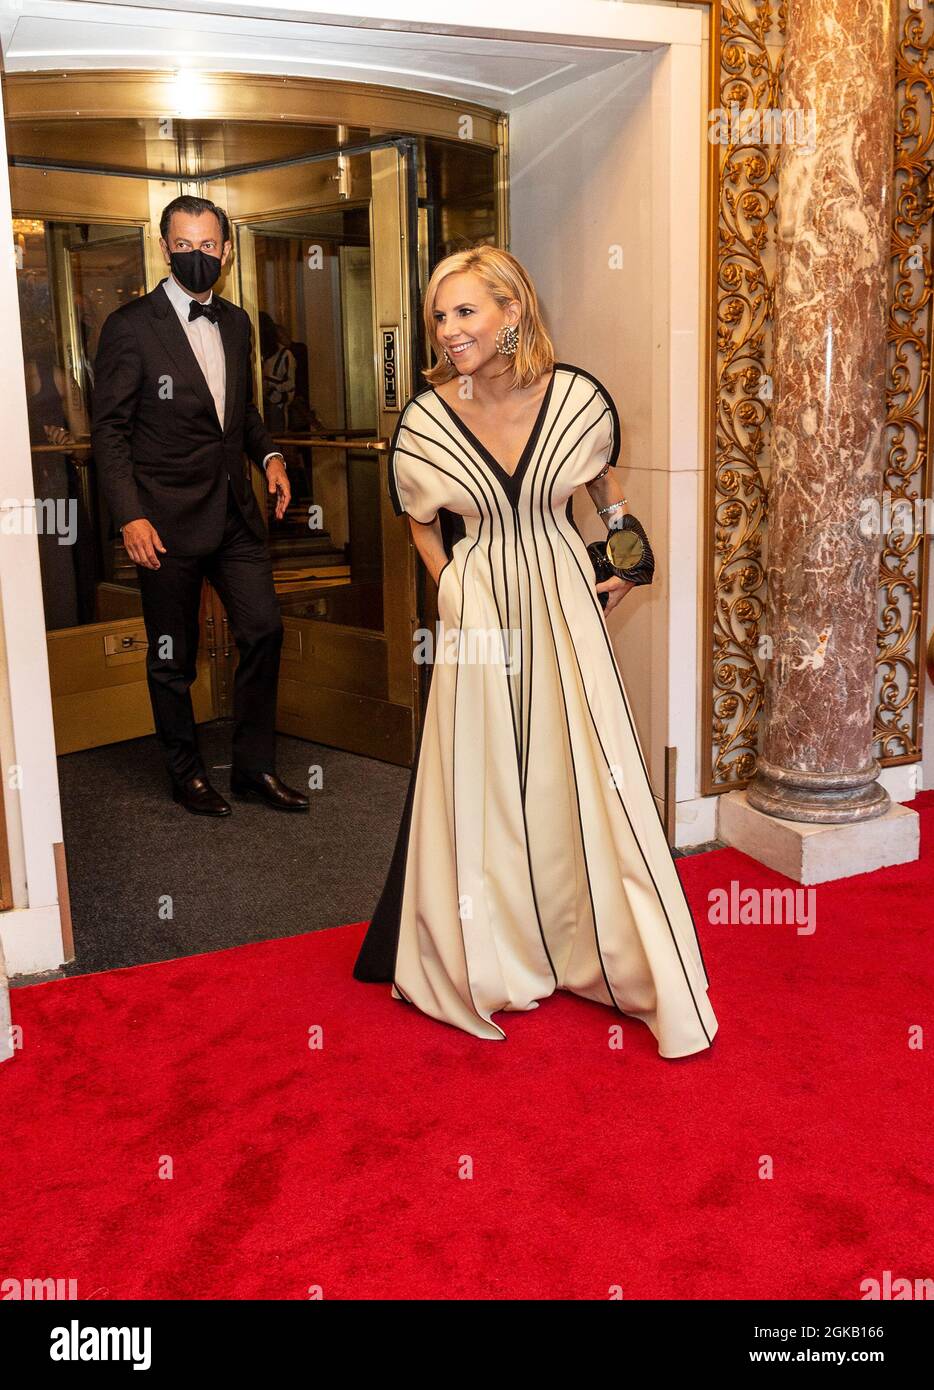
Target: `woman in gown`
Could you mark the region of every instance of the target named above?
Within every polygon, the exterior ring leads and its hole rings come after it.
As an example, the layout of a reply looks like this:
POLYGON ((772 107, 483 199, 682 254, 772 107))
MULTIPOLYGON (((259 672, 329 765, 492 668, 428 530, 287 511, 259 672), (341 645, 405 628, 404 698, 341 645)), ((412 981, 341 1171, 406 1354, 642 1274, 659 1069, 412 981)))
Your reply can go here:
POLYGON ((620 449, 618 413, 605 387, 585 369, 556 361, 529 275, 508 252, 484 245, 446 257, 434 270, 425 295, 425 325, 439 361, 425 376, 432 384, 408 401, 393 432, 388 485, 395 512, 409 516, 414 542, 438 589, 439 627, 425 716, 390 871, 353 971, 358 980, 392 982, 392 996, 482 1039, 506 1038, 493 1013, 528 1010, 560 988, 599 1002, 648 1025, 663 1057, 681 1057, 709 1048, 717 1028, 694 924, 660 820, 598 594, 605 589, 609 613, 630 586, 617 577, 596 586, 590 556, 572 518, 571 495, 583 483, 612 522, 625 508, 616 470, 620 449))

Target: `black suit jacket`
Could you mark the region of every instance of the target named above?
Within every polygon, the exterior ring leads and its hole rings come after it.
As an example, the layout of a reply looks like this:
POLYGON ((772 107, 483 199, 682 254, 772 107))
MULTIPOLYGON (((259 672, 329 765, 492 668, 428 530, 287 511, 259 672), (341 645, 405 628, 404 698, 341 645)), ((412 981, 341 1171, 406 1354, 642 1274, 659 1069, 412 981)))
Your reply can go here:
POLYGON ((254 403, 249 317, 239 306, 213 295, 226 362, 225 419, 221 427, 211 392, 173 306, 162 286, 111 313, 104 324, 95 363, 92 446, 100 483, 116 528, 143 516, 155 527, 169 555, 207 554, 219 547, 225 522, 229 478, 242 515, 256 536, 264 540, 267 531, 253 492, 244 453, 258 466, 275 447, 254 403))

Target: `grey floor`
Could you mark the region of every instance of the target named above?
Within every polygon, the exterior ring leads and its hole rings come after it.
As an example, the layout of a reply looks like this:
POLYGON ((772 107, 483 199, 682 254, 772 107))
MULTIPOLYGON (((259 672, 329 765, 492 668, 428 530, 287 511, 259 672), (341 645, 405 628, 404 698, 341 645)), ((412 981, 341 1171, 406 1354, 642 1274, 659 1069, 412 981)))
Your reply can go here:
MULTIPOLYGON (((309 792, 312 807, 307 815, 278 813, 258 803, 232 801, 233 816, 222 819, 191 816, 171 800, 158 746, 152 737, 60 757, 59 771, 76 959, 52 975, 16 979, 17 984, 180 957, 367 920, 378 900, 389 865, 410 775, 407 769, 282 735, 278 739, 278 771, 289 784, 307 790, 311 765, 322 767, 322 787, 309 792)), ((229 787, 229 720, 200 727, 202 753, 213 784, 225 795, 229 787)))

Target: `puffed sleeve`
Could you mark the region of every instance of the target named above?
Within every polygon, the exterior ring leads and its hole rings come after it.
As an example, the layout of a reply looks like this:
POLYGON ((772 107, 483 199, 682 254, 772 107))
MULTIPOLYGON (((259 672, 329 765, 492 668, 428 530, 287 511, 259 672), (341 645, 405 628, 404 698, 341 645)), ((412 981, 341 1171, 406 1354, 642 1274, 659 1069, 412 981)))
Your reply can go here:
POLYGON ((432 442, 425 429, 418 429, 419 404, 414 398, 406 406, 398 420, 390 442, 388 470, 388 489, 394 512, 398 515, 405 513, 420 523, 427 524, 433 522, 438 514, 439 500, 438 476, 430 461, 432 442))
POLYGON ((618 465, 621 445, 619 418, 615 403, 610 393, 604 385, 592 376, 593 385, 597 388, 597 402, 602 415, 595 432, 595 452, 599 460, 599 470, 609 463, 611 467, 618 465))

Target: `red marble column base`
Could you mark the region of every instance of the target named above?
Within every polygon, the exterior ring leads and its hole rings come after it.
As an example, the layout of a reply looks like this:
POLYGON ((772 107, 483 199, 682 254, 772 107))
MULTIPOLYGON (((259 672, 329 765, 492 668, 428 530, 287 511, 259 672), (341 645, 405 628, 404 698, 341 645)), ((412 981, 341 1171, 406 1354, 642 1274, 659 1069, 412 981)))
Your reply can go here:
POLYGON ((757 760, 756 775, 746 790, 749 804, 764 813, 781 818, 819 824, 847 823, 869 820, 885 814, 890 804, 889 795, 877 780, 881 766, 875 758, 864 768, 850 772, 813 772, 776 766, 760 756, 757 760))

